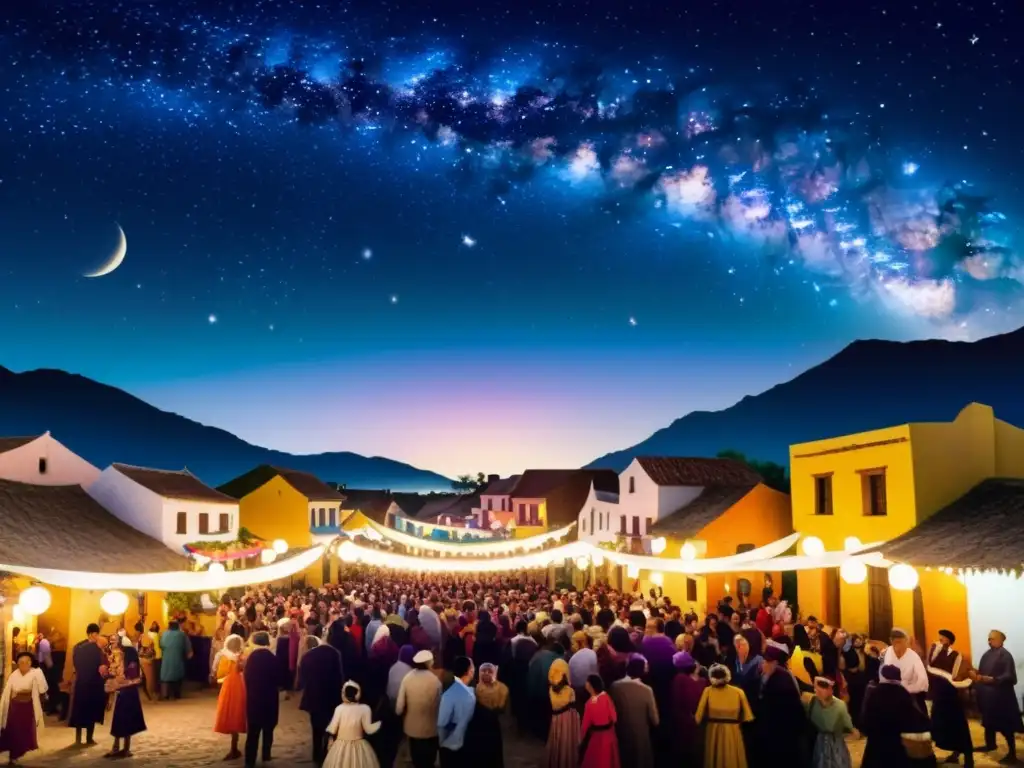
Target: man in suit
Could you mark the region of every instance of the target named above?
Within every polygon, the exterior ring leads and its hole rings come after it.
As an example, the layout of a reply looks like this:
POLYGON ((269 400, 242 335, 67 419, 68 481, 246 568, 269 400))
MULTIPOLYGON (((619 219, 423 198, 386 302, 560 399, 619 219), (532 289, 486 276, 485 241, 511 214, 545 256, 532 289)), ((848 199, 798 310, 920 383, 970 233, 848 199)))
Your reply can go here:
POLYGON ((655 762, 651 733, 659 724, 659 714, 652 689, 642 682, 646 669, 646 659, 638 654, 633 654, 626 666, 626 677, 611 684, 609 692, 618 715, 616 731, 620 747, 620 758, 624 768, 653 768, 655 762))
POLYGON ((341 703, 341 691, 344 680, 342 659, 340 652, 330 645, 324 644, 314 635, 307 635, 304 639, 306 650, 301 659, 298 670, 302 695, 300 709, 308 713, 311 725, 313 761, 316 766, 322 765, 327 753, 327 739, 326 728, 330 723, 335 710, 341 703))
POLYGON ((244 662, 244 678, 246 686, 247 735, 244 750, 246 768, 254 768, 256 761, 256 754, 262 736, 262 759, 264 763, 270 761, 274 731, 278 723, 279 713, 279 668, 274 654, 270 649, 270 637, 266 631, 254 632, 252 639, 253 649, 244 662))
POLYGON ((441 682, 432 671, 433 655, 429 650, 422 650, 413 657, 414 668, 402 681, 395 706, 396 714, 403 717, 403 730, 409 741, 410 755, 415 768, 433 768, 438 753, 438 716, 442 691, 441 682))

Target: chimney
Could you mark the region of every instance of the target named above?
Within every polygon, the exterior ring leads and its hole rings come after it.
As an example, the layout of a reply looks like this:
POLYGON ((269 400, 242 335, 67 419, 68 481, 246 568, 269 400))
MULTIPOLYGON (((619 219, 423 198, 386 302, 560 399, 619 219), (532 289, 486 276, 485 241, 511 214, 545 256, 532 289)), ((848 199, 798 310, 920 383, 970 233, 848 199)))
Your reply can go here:
POLYGON ((492 483, 496 482, 500 479, 500 475, 496 474, 489 474, 487 478, 488 482, 488 483, 492 483))

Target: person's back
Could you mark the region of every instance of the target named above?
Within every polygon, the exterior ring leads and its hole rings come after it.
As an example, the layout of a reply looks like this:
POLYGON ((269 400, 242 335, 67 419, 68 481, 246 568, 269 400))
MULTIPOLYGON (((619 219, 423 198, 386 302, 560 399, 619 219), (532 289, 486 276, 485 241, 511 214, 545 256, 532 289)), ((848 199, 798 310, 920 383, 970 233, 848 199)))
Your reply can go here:
POLYGON ((441 682, 433 672, 421 669, 415 669, 402 679, 395 711, 403 717, 403 730, 407 737, 420 739, 429 739, 437 736, 437 726, 442 688, 441 682))

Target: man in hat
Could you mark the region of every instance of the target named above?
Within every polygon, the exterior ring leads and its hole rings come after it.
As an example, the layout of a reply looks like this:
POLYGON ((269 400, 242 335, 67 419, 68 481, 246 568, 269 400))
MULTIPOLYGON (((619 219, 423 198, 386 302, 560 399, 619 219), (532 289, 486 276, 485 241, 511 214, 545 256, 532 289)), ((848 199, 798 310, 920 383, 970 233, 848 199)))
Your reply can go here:
POLYGON ((961 675, 962 655, 952 647, 956 640, 954 632, 942 628, 937 641, 930 648, 927 657, 927 670, 929 677, 929 690, 932 701, 931 715, 931 731, 936 747, 953 752, 946 761, 958 764, 960 755, 964 755, 964 765, 970 768, 974 764, 969 726, 960 697, 959 691, 970 685, 970 681, 961 675))
POLYGON ((759 695, 756 701, 751 702, 755 713, 754 728, 754 750, 750 757, 754 765, 770 767, 779 766, 798 766, 804 764, 806 724, 806 715, 797 680, 786 666, 789 656, 788 646, 775 640, 769 640, 765 649, 759 695))
POLYGON ((403 678, 395 705, 396 714, 403 718, 403 730, 408 739, 411 759, 415 768, 433 768, 438 752, 438 717, 442 692, 441 682, 431 670, 434 658, 429 650, 421 650, 413 658, 413 670, 403 678))

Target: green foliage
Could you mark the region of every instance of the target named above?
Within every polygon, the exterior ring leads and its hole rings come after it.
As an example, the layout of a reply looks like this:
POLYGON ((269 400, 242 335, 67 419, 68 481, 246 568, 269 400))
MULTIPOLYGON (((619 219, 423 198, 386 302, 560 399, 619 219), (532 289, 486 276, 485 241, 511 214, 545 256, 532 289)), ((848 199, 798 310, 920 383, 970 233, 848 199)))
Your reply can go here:
POLYGON ((190 609, 192 598, 189 593, 179 592, 169 592, 166 598, 168 606, 168 611, 169 615, 176 615, 182 612, 188 612, 190 609))
POLYGON ((480 472, 475 475, 469 474, 459 475, 451 484, 453 490, 464 493, 475 491, 483 487, 486 483, 486 477, 484 473, 480 472))
POLYGON ((768 487, 786 493, 790 493, 790 480, 785 466, 769 461, 762 461, 747 458, 745 454, 732 449, 727 449, 719 452, 716 457, 736 460, 745 464, 760 475, 768 487))

